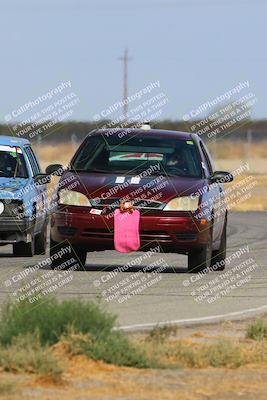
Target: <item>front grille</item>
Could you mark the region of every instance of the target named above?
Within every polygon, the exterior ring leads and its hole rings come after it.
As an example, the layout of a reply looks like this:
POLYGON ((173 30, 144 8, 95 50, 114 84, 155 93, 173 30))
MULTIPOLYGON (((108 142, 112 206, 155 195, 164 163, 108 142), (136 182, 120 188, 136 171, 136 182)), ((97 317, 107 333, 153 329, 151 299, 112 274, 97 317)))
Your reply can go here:
POLYGON ((171 237, 167 232, 161 231, 150 231, 146 230, 148 231, 141 231, 140 236, 141 240, 152 240, 167 241, 171 241, 171 237))
MULTIPOLYGON (((131 199, 136 209, 146 209, 150 210, 153 209, 157 209, 159 210, 164 208, 165 204, 165 203, 151 199, 131 199)), ((105 208, 111 210, 113 210, 119 207, 121 200, 120 198, 116 198, 102 199, 96 198, 98 199, 90 199, 90 203, 91 203, 93 207, 97 207, 101 209, 105 208)))
POLYGON ((147 209, 163 209, 165 205, 166 204, 158 201, 146 199, 144 200, 142 199, 135 202, 134 200, 134 205, 136 208, 147 209))
MULTIPOLYGON (((170 235, 166 232, 162 231, 152 231, 148 230, 146 231, 141 231, 140 234, 140 239, 145 241, 150 240, 148 241, 156 240, 161 241, 168 242, 172 240, 170 235)), ((105 229, 98 229, 88 228, 82 232, 81 236, 87 237, 96 238, 108 239, 113 240, 114 235, 114 231, 109 231, 105 229)))
POLYGON ((113 232, 103 229, 95 229, 90 228, 86 229, 82 232, 81 236, 89 237, 100 238, 107 238, 112 239, 113 237, 113 232))
POLYGON ((196 234, 196 233, 185 232, 183 233, 176 233, 176 238, 180 240, 195 240, 197 235, 196 234))
POLYGON ((8 216, 4 217, 3 218, 1 214, 0 217, 0 232, 12 232, 10 231, 17 232, 22 232, 26 230, 29 226, 27 220, 24 218, 17 218, 8 216))
POLYGON ((3 217, 8 217, 19 218, 17 219, 23 218, 24 214, 24 210, 23 203, 21 200, 14 200, 4 199, 0 199, 0 200, 4 205, 4 210, 0 216, 0 218, 3 217))

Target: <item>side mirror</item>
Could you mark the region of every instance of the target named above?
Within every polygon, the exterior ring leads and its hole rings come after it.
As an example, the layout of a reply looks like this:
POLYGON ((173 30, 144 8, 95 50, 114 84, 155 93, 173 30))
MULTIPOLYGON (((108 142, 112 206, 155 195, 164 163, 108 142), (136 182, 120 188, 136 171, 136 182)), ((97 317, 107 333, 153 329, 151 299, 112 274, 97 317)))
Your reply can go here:
POLYGON ((227 183, 233 181, 234 177, 233 176, 230 172, 222 171, 216 171, 211 175, 210 179, 210 183, 227 183))
POLYGON ((34 176, 34 180, 36 184, 40 185, 44 185, 48 183, 50 183, 51 179, 50 175, 48 174, 43 173, 39 173, 34 176))
POLYGON ((60 176, 63 175, 64 169, 63 165, 59 164, 52 164, 46 167, 46 174, 52 175, 52 174, 56 176, 60 176))

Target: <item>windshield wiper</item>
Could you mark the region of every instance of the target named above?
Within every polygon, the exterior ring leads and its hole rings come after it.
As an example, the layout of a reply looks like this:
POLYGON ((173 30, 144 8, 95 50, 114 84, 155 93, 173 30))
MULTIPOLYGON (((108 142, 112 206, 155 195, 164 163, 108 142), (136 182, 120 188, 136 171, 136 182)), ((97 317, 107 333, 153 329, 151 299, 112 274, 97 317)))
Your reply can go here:
MULTIPOLYGON (((150 176, 155 175, 159 176, 163 175, 164 176, 177 177, 178 175, 171 173, 166 172, 168 171, 156 170, 158 171, 153 171, 150 176)), ((147 170, 138 170, 136 171, 135 171, 137 176, 138 175, 141 174, 147 170)))
POLYGON ((72 167, 73 168, 68 169, 68 171, 75 172, 82 172, 86 173, 91 172, 98 172, 105 173, 110 172, 106 170, 102 170, 97 168, 87 169, 89 170, 85 169, 76 169, 72 167))

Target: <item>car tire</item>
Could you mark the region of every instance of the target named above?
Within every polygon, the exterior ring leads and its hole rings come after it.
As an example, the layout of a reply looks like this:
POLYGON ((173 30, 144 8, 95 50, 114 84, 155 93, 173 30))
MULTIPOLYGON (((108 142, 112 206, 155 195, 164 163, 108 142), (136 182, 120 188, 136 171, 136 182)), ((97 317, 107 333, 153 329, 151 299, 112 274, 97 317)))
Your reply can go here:
POLYGON ((223 271, 225 268, 225 263, 224 263, 226 256, 227 238, 226 240, 227 234, 226 235, 227 227, 227 220, 225 220, 223 230, 221 237, 221 241, 220 248, 217 250, 212 252, 212 263, 211 261, 212 266, 215 266, 216 263, 220 263, 213 269, 216 271, 223 271))
POLYGON ((18 242, 13 244, 13 255, 17 257, 33 257, 35 253, 35 246, 34 239, 33 236, 31 242, 27 243, 23 242, 18 242))
POLYGON ((40 233, 35 236, 35 254, 39 255, 41 254, 45 254, 46 250, 47 234, 47 222, 45 222, 40 233))
POLYGON ((66 262, 72 258, 76 261, 70 265, 69 268, 73 267, 74 263, 78 265, 78 269, 82 269, 85 267, 86 261, 87 252, 84 250, 72 245, 67 241, 62 242, 60 243, 53 241, 50 236, 50 261, 51 269, 56 270, 64 270, 68 269, 68 266, 61 266, 66 262), (55 258, 55 255, 62 251, 65 252, 69 247, 71 246, 71 251, 66 252, 61 258, 55 258))
POLYGON ((212 250, 212 233, 210 230, 208 242, 206 246, 200 249, 192 250, 194 251, 189 252, 188 257, 188 272, 193 273, 197 273, 202 271, 207 268, 209 268, 211 264, 212 250))

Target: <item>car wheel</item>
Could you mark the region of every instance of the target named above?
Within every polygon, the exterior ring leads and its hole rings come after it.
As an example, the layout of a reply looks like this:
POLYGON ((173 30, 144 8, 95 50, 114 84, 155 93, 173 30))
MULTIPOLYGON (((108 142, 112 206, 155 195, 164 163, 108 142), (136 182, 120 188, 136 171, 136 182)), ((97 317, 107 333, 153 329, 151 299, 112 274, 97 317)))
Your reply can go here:
POLYGON ((67 241, 65 241, 60 243, 53 241, 50 236, 50 257, 51 269, 56 270, 56 269, 60 270, 64 270, 72 268, 76 264, 78 264, 78 268, 84 268, 86 263, 86 258, 87 252, 84 250, 72 245, 67 241), (72 262, 71 259, 75 259, 72 262))
POLYGON ((188 272, 193 273, 201 272, 205 269, 210 267, 212 254, 212 234, 210 231, 208 242, 206 246, 200 249, 194 250, 188 253, 188 272))
POLYGON ((33 257, 35 253, 34 239, 33 236, 31 242, 27 243, 23 242, 14 243, 13 246, 13 255, 17 257, 33 257))
POLYGON ((227 221, 225 220, 222 234, 221 238, 221 242, 219 250, 213 251, 212 256, 212 261, 211 263, 214 268, 214 270, 219 271, 221 271, 225 269, 225 261, 224 263, 226 256, 226 244, 227 242, 226 237, 227 237, 226 233, 227 225, 227 221), (216 264, 216 268, 215 266, 216 264))
POLYGON ((35 254, 39 255, 41 254, 45 254, 46 250, 47 234, 47 222, 44 223, 44 224, 41 232, 35 236, 35 254))

